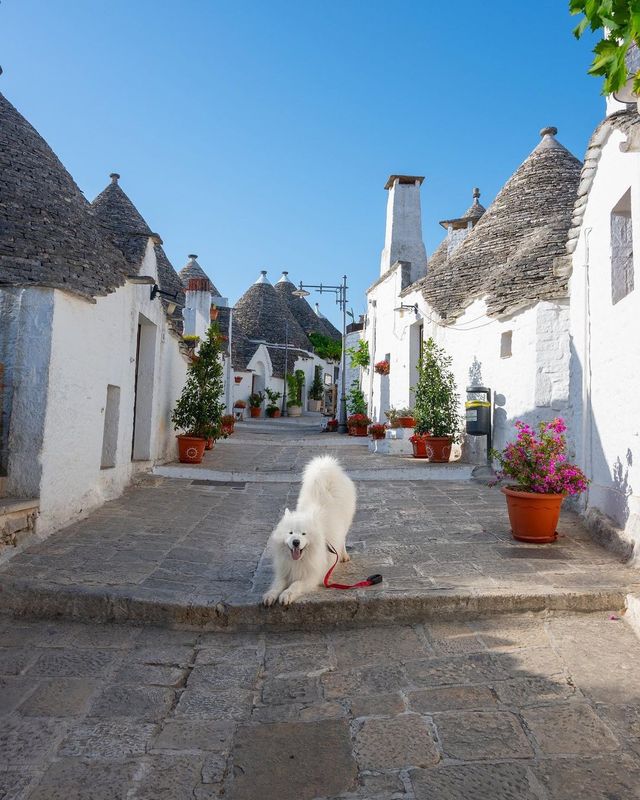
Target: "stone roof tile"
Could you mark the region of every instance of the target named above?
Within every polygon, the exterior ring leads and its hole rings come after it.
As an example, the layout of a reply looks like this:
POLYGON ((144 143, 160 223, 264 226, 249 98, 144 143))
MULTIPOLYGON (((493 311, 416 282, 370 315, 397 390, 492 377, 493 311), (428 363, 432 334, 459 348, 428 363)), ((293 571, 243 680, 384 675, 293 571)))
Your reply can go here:
POLYGON ((447 259, 441 250, 431 258, 428 275, 412 286, 412 290, 420 288, 429 304, 447 321, 454 321, 475 298, 486 297, 489 315, 504 314, 535 301, 567 295, 567 278, 557 266, 565 254, 565 245, 580 176, 581 163, 555 139, 555 129, 542 129, 543 139, 507 182, 494 201, 462 243, 447 259))
POLYGON ((12 285, 38 285, 62 289, 90 299, 109 293, 124 284, 129 268, 123 253, 115 246, 94 215, 88 202, 70 175, 45 141, 4 96, 0 94, 0 168, 2 175, 0 190, 0 283, 12 285))

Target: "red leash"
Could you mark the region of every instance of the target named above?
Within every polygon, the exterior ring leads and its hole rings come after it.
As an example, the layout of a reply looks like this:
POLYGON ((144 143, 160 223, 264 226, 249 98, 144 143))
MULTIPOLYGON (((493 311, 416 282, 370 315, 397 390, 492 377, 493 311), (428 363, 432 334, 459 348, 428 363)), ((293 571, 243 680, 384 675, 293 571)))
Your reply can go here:
POLYGON ((328 550, 335 555, 335 562, 329 569, 326 574, 323 581, 325 588, 331 588, 345 590, 375 585, 382 582, 382 574, 375 574, 370 576, 364 580, 351 585, 339 584, 330 582, 330 577, 338 562, 339 558, 337 551, 331 544, 327 543, 328 550))

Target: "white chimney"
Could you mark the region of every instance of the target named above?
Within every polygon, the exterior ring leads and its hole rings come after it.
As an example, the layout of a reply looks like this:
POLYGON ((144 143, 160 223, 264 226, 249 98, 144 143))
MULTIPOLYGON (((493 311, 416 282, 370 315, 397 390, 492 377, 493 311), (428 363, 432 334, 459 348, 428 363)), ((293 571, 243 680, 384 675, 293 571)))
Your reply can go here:
POLYGON ((387 207, 385 244, 381 257, 380 275, 384 275, 396 261, 411 262, 411 280, 414 281, 426 274, 427 266, 426 250, 422 238, 420 187, 425 178, 418 176, 391 175, 385 186, 389 193, 387 207))

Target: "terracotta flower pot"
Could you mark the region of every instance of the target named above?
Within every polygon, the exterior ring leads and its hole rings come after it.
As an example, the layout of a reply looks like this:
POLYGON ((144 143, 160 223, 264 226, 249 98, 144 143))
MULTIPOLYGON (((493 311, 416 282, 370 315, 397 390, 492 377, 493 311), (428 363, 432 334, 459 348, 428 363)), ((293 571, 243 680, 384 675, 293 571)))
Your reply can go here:
POLYGON ((550 543, 556 541, 557 537, 556 529, 564 496, 560 494, 545 494, 521 491, 507 487, 502 487, 501 491, 505 494, 510 523, 513 537, 517 540, 532 543, 550 543))
POLYGON ((234 379, 235 383, 238 384, 242 382, 242 376, 235 376, 234 379))
POLYGON ((407 428, 415 428, 415 419, 412 417, 397 417, 396 422, 398 427, 407 428))
POLYGON ((348 427, 349 435, 353 436, 362 437, 367 437, 367 426, 356 426, 352 425, 348 427))
POLYGON ((221 427, 223 433, 227 435, 230 435, 234 433, 234 424, 223 424, 221 427))
POLYGON ((450 458, 452 441, 451 437, 435 437, 426 435, 423 437, 411 437, 414 458, 425 458, 434 463, 448 463, 450 458))
POLYGON ((337 432, 338 428, 338 422, 337 420, 335 421, 331 421, 327 422, 327 430, 330 432, 337 432))
POLYGON ((215 444, 215 440, 213 437, 209 437, 206 441, 205 448, 208 451, 213 449, 215 444))
POLYGON ((194 437, 183 435, 177 436, 179 452, 179 461, 182 463, 201 463, 205 451, 206 441, 204 438, 194 437))
POLYGON ((260 417, 261 410, 260 407, 250 407, 250 414, 251 418, 256 418, 260 417))

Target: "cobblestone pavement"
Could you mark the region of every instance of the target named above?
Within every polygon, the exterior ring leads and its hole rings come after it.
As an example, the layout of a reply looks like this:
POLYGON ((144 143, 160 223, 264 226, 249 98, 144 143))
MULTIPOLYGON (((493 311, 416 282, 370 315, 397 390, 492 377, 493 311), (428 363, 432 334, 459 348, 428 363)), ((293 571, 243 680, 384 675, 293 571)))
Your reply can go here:
MULTIPOLYGON (((358 510, 348 541, 354 559, 335 571, 339 582, 354 582, 373 573, 382 572, 385 581, 380 586, 348 592, 320 590, 289 609, 257 607, 270 580, 271 568, 265 549, 267 539, 285 506, 295 506, 298 483, 202 481, 195 469, 191 480, 146 475, 120 498, 11 559, 0 571, 4 607, 45 616, 73 615, 82 619, 184 622, 225 626, 301 625, 362 620, 424 619, 428 613, 469 608, 471 612, 544 609, 589 610, 623 604, 625 594, 640 589, 640 573, 621 564, 615 556, 592 542, 576 514, 563 513, 557 543, 548 546, 522 545, 512 540, 503 494, 478 482, 407 480, 398 467, 398 480, 358 481, 358 510)), ((317 423, 286 420, 277 425, 262 421, 241 425, 235 435, 208 454, 206 464, 245 471, 252 465, 262 475, 287 468, 297 475, 315 452, 334 452, 347 469, 404 460, 372 455, 349 437, 317 433, 317 423)))
POLYGON ((520 615, 445 624, 384 627, 310 633, 203 633, 128 626, 0 620, 0 796, 5 800, 166 800, 224 798, 230 800, 392 800, 603 800, 640 799, 640 642, 625 622, 599 615, 520 615))

